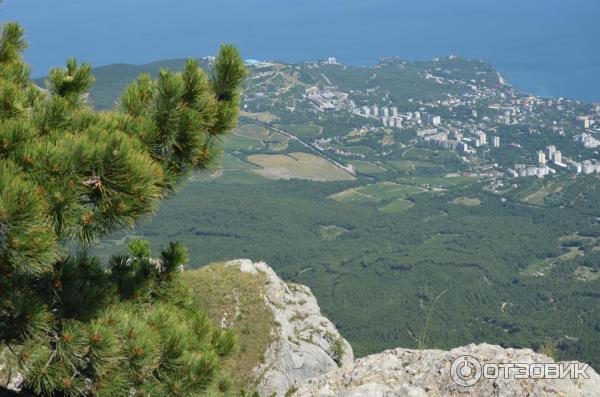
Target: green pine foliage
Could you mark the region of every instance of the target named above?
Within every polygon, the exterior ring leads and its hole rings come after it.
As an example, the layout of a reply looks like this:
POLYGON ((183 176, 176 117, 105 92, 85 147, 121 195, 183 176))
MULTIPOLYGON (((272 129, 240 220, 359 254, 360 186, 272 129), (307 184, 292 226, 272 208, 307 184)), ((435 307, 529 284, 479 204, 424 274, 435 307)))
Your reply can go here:
POLYGON ((115 256, 106 264, 85 253, 69 254, 66 247, 79 244, 84 247, 110 231, 127 226, 155 209, 160 199, 167 197, 191 170, 209 168, 221 149, 221 139, 236 125, 242 84, 247 72, 236 48, 223 44, 209 78, 191 59, 181 74, 163 70, 155 81, 144 75, 127 88, 112 112, 97 113, 87 104, 87 93, 94 81, 90 65, 68 59, 66 67, 51 70, 44 90, 29 81, 29 68, 21 57, 26 45, 22 28, 16 23, 5 23, 0 36, 0 345, 14 356, 17 366, 10 371, 23 375, 23 391, 44 396, 196 396, 215 384, 227 383, 219 373, 219 359, 230 354, 236 342, 233 332, 215 327, 193 303, 178 274, 188 258, 186 248, 173 242, 156 258, 151 258, 148 242, 133 241, 127 255, 115 256))

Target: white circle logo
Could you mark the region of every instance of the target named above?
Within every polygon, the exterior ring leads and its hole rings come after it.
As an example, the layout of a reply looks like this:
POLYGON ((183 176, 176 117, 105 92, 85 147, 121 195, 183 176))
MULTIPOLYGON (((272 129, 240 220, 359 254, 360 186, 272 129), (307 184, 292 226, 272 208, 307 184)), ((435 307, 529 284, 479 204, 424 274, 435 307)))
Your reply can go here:
POLYGON ((464 355, 455 359, 452 364, 450 370, 450 374, 453 381, 458 385, 467 387, 475 385, 478 382, 482 375, 482 367, 480 362, 474 357, 468 355, 464 355))

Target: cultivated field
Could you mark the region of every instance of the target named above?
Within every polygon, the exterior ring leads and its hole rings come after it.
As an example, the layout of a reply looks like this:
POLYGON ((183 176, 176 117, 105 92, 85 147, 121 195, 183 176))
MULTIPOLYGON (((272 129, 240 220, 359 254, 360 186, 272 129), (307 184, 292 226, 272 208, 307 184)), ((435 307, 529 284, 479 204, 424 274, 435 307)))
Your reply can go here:
POLYGON ((265 112, 259 113, 240 111, 240 117, 244 117, 257 120, 262 122, 269 123, 278 120, 277 116, 270 113, 265 112))
POLYGON ((401 199, 399 199, 395 201, 380 208, 381 211, 391 213, 397 213, 404 212, 413 207, 414 205, 413 203, 407 200, 401 199))
POLYGON ((356 171, 365 174, 374 174, 381 173, 386 171, 386 169, 374 163, 366 161, 360 160, 349 160, 348 163, 352 165, 356 171))
POLYGON ((316 181, 330 181, 351 180, 355 179, 352 175, 334 165, 323 158, 310 154, 301 152, 298 152, 287 155, 266 155, 262 154, 247 156, 249 161, 262 167, 255 172, 265 177, 273 179, 306 179, 316 181))

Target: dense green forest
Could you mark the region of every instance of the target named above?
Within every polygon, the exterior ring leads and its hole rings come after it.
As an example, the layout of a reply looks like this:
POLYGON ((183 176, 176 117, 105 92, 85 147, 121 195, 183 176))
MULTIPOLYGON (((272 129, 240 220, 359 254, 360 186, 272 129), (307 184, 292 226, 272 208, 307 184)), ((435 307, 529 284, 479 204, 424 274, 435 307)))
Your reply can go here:
MULTIPOLYGON (((138 225, 132 234, 149 238, 156 247, 174 239, 188 245, 195 267, 212 262, 243 257, 269 262, 282 276, 312 287, 326 314, 332 318, 360 356, 395 346, 418 346, 424 338, 427 346, 445 348, 472 342, 487 342, 510 346, 537 347, 549 338, 559 346, 563 356, 596 363, 600 347, 597 342, 600 317, 594 309, 599 299, 596 277, 600 255, 594 241, 584 240, 581 255, 568 260, 560 260, 543 276, 536 276, 529 270, 550 258, 558 258, 570 249, 560 239, 570 235, 597 236, 600 228, 584 209, 531 206, 515 200, 501 201, 500 197, 483 192, 479 183, 458 187, 443 193, 419 193, 408 198, 414 205, 402 214, 378 211, 379 202, 336 202, 326 197, 357 184, 353 182, 270 181, 256 176, 250 178, 237 171, 215 179, 202 179, 189 183, 177 197, 164 203, 158 215, 138 225), (455 198, 478 197, 481 203, 475 206, 454 204, 455 198), (577 278, 578 266, 590 270, 591 278, 577 278), (423 335, 428 310, 433 312, 428 333, 423 335), (432 309, 433 299, 446 289, 446 295, 432 309)), ((103 248, 119 249, 128 238, 119 234, 103 248)))
MULTIPOLYGON (((265 99, 264 107, 278 116, 277 120, 261 122, 242 117, 242 127, 226 141, 222 174, 195 174, 174 198, 163 202, 157 215, 140 222, 130 231, 109 236, 97 251, 102 256, 123 250, 130 239, 146 237, 158 248, 175 239, 188 246, 194 267, 226 259, 247 258, 267 261, 282 277, 311 286, 325 314, 332 319, 360 356, 397 346, 449 348, 474 342, 540 349, 542 345, 556 346, 558 359, 576 359, 600 366, 599 272, 600 268, 599 181, 592 176, 573 179, 565 174, 546 180, 528 178, 493 189, 489 179, 448 175, 448 169, 459 170, 464 166, 455 153, 422 146, 404 148, 383 159, 378 158, 380 136, 367 136, 358 144, 345 139, 339 142, 345 149, 372 156, 367 160, 352 160, 359 172, 353 180, 272 180, 259 173, 267 163, 255 155, 316 153, 278 133, 274 126, 300 137, 331 136, 357 128, 353 121, 332 113, 308 120, 306 115, 271 109, 265 99)), ((110 107, 110 89, 102 88, 104 81, 111 81, 114 90, 122 83, 121 72, 129 67, 118 65, 105 68, 98 74, 100 86, 90 99, 99 106, 110 107)), ((326 66, 321 69, 347 88, 372 76, 371 70, 354 69, 354 79, 346 82, 340 68, 326 66)), ((474 73, 488 73, 492 84, 494 74, 482 63, 465 61, 454 72, 468 79, 474 73)), ((404 91, 421 64, 409 65, 406 80, 394 80, 399 103, 410 104, 404 91)), ((493 155, 510 162, 528 157, 526 151, 499 149, 493 155)), ((392 81, 397 65, 384 63, 378 70, 382 82, 392 81)), ((306 82, 319 79, 319 73, 302 70, 299 78, 306 82)), ((544 136, 526 136, 523 147, 535 147, 544 136)), ((408 143, 411 133, 393 135, 397 142, 408 143)), ((519 135, 513 128, 505 133, 519 135)), ((410 95, 424 92, 422 87, 410 95)))

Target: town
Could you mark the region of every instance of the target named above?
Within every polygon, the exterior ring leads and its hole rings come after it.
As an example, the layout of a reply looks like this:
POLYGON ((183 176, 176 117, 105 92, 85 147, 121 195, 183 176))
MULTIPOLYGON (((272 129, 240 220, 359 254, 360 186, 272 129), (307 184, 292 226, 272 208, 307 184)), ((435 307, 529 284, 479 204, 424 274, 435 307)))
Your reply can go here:
POLYGON ((255 62, 253 78, 259 82, 251 85, 244 97, 244 111, 271 112, 282 118, 335 125, 324 130, 323 134, 307 139, 308 144, 340 161, 353 158, 381 163, 382 159, 395 157, 408 147, 424 147, 455 152, 463 165, 459 170, 465 174, 515 178, 535 176, 542 178, 562 173, 579 174, 600 173, 600 162, 596 150, 600 145, 600 104, 586 104, 566 98, 545 99, 521 92, 508 85, 501 76, 487 65, 452 57, 417 64, 396 58, 383 58, 368 77, 358 84, 352 84, 344 74, 353 74, 355 68, 340 63, 334 58, 295 65, 288 65, 269 62, 255 62), (422 93, 401 91, 401 87, 387 87, 377 78, 391 71, 414 75, 422 93), (357 144, 373 149, 372 153, 367 150, 356 150, 357 144))

